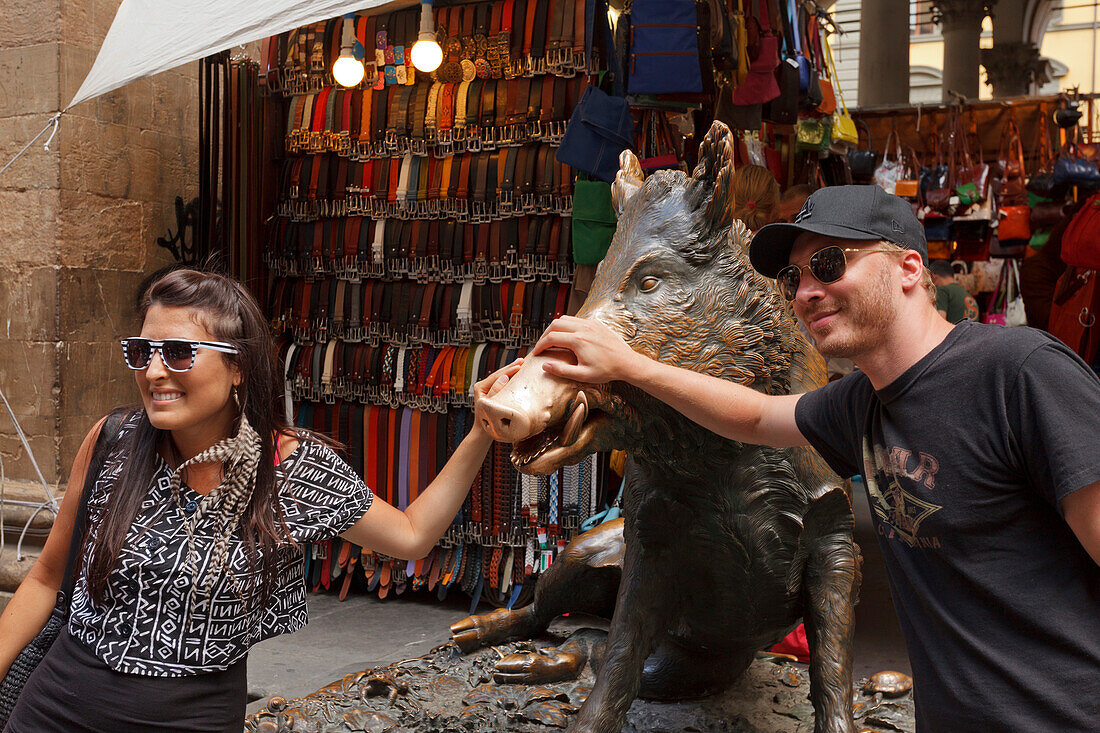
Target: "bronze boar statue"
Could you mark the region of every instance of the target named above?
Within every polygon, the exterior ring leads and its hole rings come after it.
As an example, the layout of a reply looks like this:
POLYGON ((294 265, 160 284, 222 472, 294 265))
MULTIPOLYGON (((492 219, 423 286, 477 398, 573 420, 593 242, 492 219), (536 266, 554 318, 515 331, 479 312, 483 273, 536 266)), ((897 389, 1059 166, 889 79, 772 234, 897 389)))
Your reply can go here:
MULTIPOLYGON (((860 581, 860 554, 854 542, 850 495, 824 463, 810 448, 778 449, 734 442, 702 428, 663 403, 627 384, 580 385, 546 375, 542 355, 530 358, 499 394, 477 407, 496 439, 514 443, 512 461, 524 473, 549 473, 594 451, 622 448, 631 455, 620 521, 606 523, 572 541, 538 582, 532 606, 469 617, 451 626, 453 638, 464 651, 538 634, 563 612, 586 612, 612 617, 605 645, 593 652, 596 683, 574 722, 574 732, 619 732, 633 699, 677 700, 707 696, 725 690, 747 669, 757 651, 775 644, 804 620, 809 640, 811 691, 816 733, 853 733, 851 665, 854 610, 860 581)), ((744 252, 746 230, 731 217, 730 193, 735 137, 716 121, 701 145, 695 172, 657 171, 642 183, 636 157, 625 152, 615 193, 620 215, 617 232, 578 316, 600 320, 648 357, 741 383, 771 395, 808 391, 826 379, 821 357, 804 341, 789 308, 770 282, 752 269, 744 252)), ((589 647, 566 643, 556 655, 513 655, 497 664, 497 679, 507 681, 559 680, 589 659, 589 647)))

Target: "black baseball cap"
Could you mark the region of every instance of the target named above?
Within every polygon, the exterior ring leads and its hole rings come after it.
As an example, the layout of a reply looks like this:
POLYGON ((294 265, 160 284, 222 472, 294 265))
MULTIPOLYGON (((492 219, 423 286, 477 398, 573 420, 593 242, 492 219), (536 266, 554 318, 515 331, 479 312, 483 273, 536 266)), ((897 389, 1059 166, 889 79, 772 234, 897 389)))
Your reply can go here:
POLYGON ((777 223, 765 225, 754 235, 749 248, 750 261, 754 268, 765 276, 774 278, 782 268, 787 266, 794 241, 804 231, 838 239, 872 241, 888 241, 920 253, 923 261, 927 265, 927 244, 923 227, 914 214, 910 202, 888 193, 876 185, 845 185, 822 188, 810 195, 792 223, 777 223))

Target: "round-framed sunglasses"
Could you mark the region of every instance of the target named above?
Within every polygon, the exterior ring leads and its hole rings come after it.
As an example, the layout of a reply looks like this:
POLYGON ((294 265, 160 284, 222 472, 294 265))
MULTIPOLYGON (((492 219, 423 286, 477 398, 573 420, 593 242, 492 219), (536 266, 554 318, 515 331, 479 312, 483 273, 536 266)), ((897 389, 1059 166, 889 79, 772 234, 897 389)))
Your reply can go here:
POLYGON ((788 301, 794 301, 800 283, 802 269, 808 269, 821 284, 829 284, 837 281, 843 277, 847 268, 846 253, 896 252, 897 250, 881 248, 877 249, 847 248, 831 245, 823 248, 811 255, 807 265, 789 265, 778 272, 776 280, 779 291, 788 301))
POLYGON ((186 372, 192 368, 198 349, 203 348, 229 354, 238 354, 239 350, 230 344, 222 342, 197 341, 182 339, 153 340, 140 337, 121 338, 124 361, 131 370, 141 370, 149 367, 154 352, 159 352, 162 362, 168 370, 175 372, 186 372))

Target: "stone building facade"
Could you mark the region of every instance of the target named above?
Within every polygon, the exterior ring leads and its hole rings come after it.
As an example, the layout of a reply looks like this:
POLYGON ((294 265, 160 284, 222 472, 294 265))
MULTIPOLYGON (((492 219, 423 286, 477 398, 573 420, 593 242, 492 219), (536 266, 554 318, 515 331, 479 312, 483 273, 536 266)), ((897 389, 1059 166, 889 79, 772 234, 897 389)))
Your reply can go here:
MULTIPOLYGON (((140 282, 173 258, 154 241, 176 225, 173 201, 178 194, 188 201, 197 194, 198 128, 197 64, 189 64, 78 105, 64 115, 48 152, 39 141, 0 178, 0 386, 27 435, 46 480, 52 483, 65 481, 78 446, 89 427, 111 407, 137 400, 130 371, 122 364, 118 339, 138 331, 134 302, 140 282)), ((6 0, 0 4, 0 159, 7 163, 73 96, 89 69, 121 0, 6 0)), ((7 478, 32 479, 34 471, 6 412, 0 408, 0 455, 7 478)))

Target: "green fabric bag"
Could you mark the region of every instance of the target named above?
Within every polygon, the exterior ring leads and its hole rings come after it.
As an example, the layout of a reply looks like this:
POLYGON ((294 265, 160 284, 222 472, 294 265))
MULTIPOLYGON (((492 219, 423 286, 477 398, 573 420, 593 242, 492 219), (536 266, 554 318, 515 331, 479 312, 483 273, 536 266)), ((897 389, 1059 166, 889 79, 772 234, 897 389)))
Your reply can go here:
POLYGON ((580 180, 575 181, 572 210, 572 221, 571 234, 574 263, 585 265, 598 264, 604 257, 610 245, 617 226, 617 219, 612 201, 610 184, 601 181, 580 180))
POLYGON ((1035 231, 1032 235, 1029 241, 1029 245, 1032 249, 1039 250, 1045 245, 1049 238, 1051 233, 1048 231, 1035 231))

